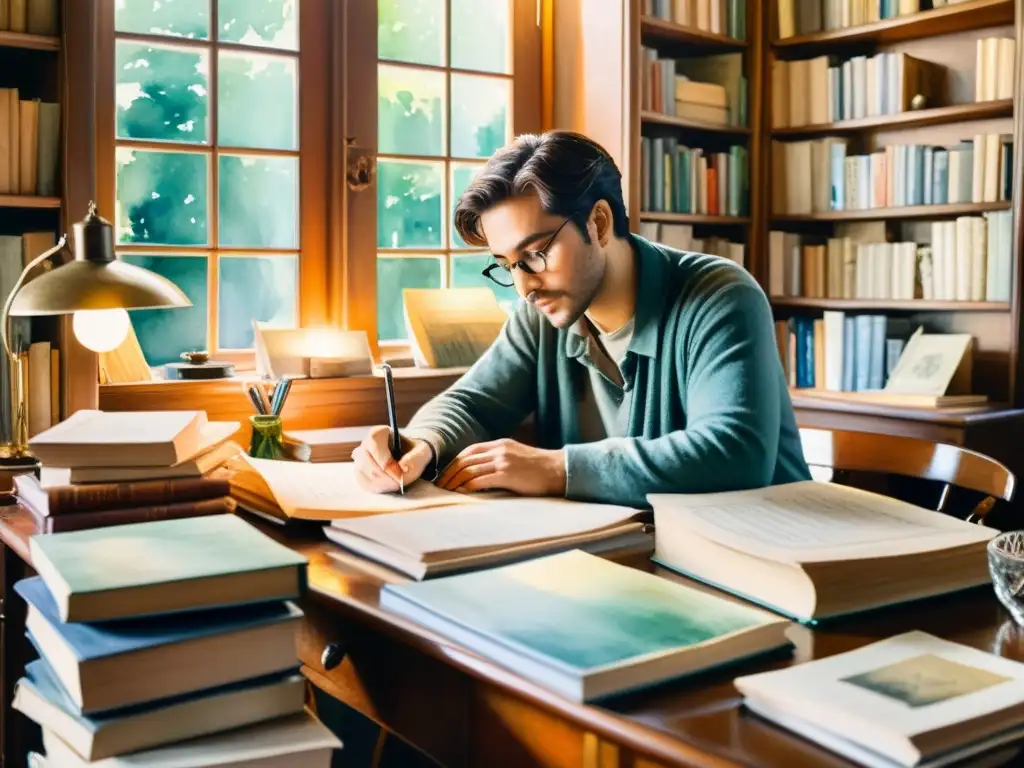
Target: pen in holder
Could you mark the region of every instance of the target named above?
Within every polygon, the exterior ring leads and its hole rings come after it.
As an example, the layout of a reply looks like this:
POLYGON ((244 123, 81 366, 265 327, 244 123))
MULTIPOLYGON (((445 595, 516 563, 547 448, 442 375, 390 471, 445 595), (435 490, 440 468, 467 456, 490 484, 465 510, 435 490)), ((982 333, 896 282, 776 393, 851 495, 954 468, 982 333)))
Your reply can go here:
POLYGON ((252 384, 247 387, 247 393, 257 412, 249 417, 252 429, 249 451, 249 455, 256 458, 307 462, 311 457, 311 448, 308 444, 288 438, 284 434, 281 412, 283 408, 292 384, 291 379, 281 379, 272 391, 268 402, 260 384, 252 384))

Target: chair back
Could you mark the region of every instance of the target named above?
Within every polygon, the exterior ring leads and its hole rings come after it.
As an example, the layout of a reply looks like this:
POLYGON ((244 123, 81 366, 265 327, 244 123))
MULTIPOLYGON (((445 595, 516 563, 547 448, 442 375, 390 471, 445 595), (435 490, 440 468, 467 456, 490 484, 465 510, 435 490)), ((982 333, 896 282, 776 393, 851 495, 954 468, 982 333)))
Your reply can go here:
POLYGON ((801 428, 800 433, 805 459, 809 466, 836 470, 894 474, 940 482, 943 486, 938 508, 942 512, 952 486, 974 491, 984 496, 967 517, 969 521, 980 523, 998 499, 1010 503, 1015 492, 1015 476, 1007 467, 995 459, 959 446, 910 437, 853 431, 801 428))

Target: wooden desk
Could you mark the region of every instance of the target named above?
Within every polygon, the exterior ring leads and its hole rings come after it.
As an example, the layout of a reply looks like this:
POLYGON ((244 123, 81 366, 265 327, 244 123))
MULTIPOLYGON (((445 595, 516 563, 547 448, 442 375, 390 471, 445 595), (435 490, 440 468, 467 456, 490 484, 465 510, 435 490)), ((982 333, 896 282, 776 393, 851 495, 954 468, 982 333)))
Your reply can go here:
MULTIPOLYGON (((1024 631, 1017 629, 988 588, 876 613, 869 618, 842 621, 820 631, 794 626, 795 653, 791 659, 763 660, 677 682, 598 707, 574 704, 463 650, 414 624, 379 610, 377 601, 382 581, 359 568, 339 562, 328 553, 340 551, 315 532, 295 537, 267 524, 253 523, 310 558, 310 594, 303 604, 307 618, 300 635, 299 654, 309 681, 397 733, 446 766, 585 768, 654 768, 658 766, 760 766, 782 768, 849 766, 848 762, 744 711, 731 680, 736 675, 830 655, 914 628, 1024 661, 1024 631), (330 642, 344 649, 343 662, 326 670, 320 658, 330 642)), ((24 610, 17 599, 5 601, 3 676, 4 767, 24 766, 19 713, 10 710, 10 694, 25 659, 10 651, 23 632, 24 610)), ((0 539, 4 546, 4 595, 23 571, 27 537, 36 530, 28 512, 14 511, 0 521, 0 539)))

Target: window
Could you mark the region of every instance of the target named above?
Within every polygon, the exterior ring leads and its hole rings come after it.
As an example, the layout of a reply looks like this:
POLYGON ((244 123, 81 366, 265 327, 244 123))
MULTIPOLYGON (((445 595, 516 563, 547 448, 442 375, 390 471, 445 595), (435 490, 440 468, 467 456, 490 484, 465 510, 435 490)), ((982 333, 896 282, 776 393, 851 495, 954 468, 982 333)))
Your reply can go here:
POLYGON ((309 247, 319 251, 320 238, 307 224, 301 208, 309 153, 323 147, 306 145, 299 89, 324 79, 327 60, 317 37, 301 30, 322 21, 322 0, 105 0, 100 22, 114 33, 100 36, 100 58, 114 73, 108 88, 100 87, 97 99, 97 173, 101 210, 115 226, 115 248, 121 258, 167 277, 190 297, 192 308, 132 311, 133 325, 150 366, 178 360, 182 351, 207 349, 219 360, 253 348, 253 321, 281 328, 300 323, 300 263, 309 247))
POLYGON ((535 129, 536 110, 527 108, 517 115, 517 89, 521 102, 539 101, 539 82, 528 80, 538 72, 517 42, 532 39, 516 31, 516 18, 522 19, 524 3, 517 0, 378 0, 377 31, 377 95, 376 314, 377 338, 383 343, 406 340, 402 289, 481 286, 492 288, 502 302, 515 301, 515 289, 499 287, 481 274, 489 259, 487 252, 468 248, 451 226, 455 202, 488 157, 517 133, 535 129))

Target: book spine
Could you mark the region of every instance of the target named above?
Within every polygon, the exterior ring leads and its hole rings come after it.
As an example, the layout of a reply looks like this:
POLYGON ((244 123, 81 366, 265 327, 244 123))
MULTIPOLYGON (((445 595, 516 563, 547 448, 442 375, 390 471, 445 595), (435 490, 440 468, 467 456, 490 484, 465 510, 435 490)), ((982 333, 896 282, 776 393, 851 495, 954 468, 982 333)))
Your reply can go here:
POLYGON ((237 505, 233 498, 226 496, 219 498, 172 504, 86 512, 78 514, 45 518, 45 529, 47 533, 55 533, 127 524, 234 513, 237 505))
POLYGON ((46 489, 49 515, 63 515, 115 509, 121 509, 204 500, 229 495, 230 487, 227 479, 201 478, 178 478, 127 483, 105 483, 54 487, 46 489))

